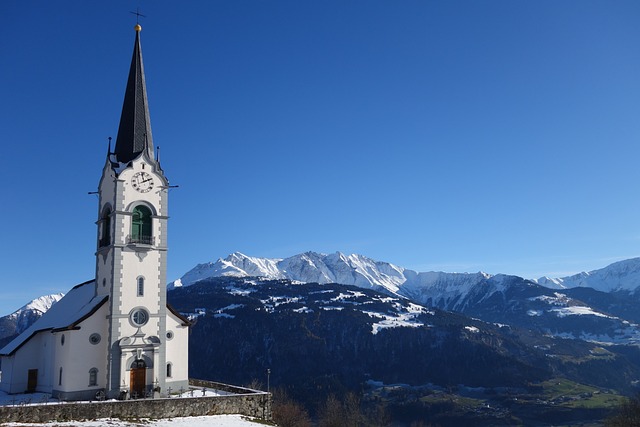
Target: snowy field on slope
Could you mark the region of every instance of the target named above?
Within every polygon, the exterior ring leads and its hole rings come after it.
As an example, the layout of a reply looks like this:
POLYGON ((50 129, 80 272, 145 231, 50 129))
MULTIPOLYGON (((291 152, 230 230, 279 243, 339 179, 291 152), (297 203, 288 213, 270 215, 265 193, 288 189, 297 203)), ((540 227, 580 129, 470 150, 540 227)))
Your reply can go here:
POLYGON ((3 424, 0 420, 0 426, 7 427, 135 427, 143 426, 146 427, 255 427, 263 424, 256 422, 252 422, 249 418, 238 415, 219 415, 215 416, 184 417, 180 418, 153 420, 123 421, 119 420, 105 419, 90 421, 80 421, 41 423, 34 424, 30 423, 7 423, 3 424))

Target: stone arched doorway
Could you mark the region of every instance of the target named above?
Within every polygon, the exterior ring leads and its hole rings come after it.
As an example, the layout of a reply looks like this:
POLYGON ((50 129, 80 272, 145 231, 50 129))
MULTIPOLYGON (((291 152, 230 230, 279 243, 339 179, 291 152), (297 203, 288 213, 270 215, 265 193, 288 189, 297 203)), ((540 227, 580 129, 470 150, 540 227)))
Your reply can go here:
POLYGON ((130 393, 133 398, 144 398, 146 390, 146 371, 147 367, 145 362, 141 358, 133 362, 131 366, 130 373, 130 393))

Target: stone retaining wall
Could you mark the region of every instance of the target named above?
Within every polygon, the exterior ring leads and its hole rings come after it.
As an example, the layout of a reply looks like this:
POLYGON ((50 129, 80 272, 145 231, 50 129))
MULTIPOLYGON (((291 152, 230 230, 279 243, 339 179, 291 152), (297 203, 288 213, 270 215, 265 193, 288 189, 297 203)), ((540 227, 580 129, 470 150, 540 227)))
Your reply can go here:
POLYGON ((0 423, 7 422, 37 422, 90 420, 103 418, 132 419, 150 418, 154 419, 193 416, 232 414, 239 414, 267 420, 271 420, 271 394, 264 392, 211 382, 198 382, 198 387, 226 391, 237 394, 222 396, 175 398, 96 402, 53 403, 37 405, 11 406, 0 406, 0 423))

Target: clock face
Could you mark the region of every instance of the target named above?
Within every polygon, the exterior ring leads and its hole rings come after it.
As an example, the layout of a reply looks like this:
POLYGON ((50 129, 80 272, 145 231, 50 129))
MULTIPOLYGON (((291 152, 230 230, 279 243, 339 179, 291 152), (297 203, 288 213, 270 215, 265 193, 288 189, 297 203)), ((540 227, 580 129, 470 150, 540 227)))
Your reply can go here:
POLYGON ((154 186, 153 177, 149 174, 145 172, 138 172, 133 175, 131 181, 131 185, 132 183, 133 188, 140 192, 145 193, 150 191, 154 186))

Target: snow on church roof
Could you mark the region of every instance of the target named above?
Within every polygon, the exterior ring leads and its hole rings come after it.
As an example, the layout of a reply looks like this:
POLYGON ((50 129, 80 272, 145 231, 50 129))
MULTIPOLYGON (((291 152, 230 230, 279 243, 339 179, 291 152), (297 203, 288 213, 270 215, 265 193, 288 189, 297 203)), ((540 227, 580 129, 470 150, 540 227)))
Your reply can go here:
POLYGON ((11 355, 36 334, 36 333, 49 330, 54 331, 72 328, 92 314, 109 298, 105 295, 99 296, 95 296, 95 281, 92 280, 76 286, 48 310, 44 315, 12 341, 0 350, 0 355, 11 355))

